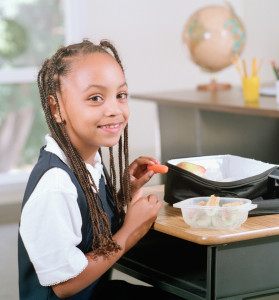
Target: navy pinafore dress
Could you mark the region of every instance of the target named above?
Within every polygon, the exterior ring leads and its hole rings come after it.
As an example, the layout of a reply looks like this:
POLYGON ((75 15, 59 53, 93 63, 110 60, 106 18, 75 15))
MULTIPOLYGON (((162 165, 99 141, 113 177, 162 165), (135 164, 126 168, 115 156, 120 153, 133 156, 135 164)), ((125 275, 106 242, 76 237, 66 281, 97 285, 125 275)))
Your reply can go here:
MULTIPOLYGON (((87 203, 84 193, 76 177, 71 169, 53 153, 46 151, 42 148, 40 152, 40 155, 37 163, 32 171, 27 184, 22 205, 22 210, 40 179, 46 171, 52 168, 57 167, 62 169, 68 173, 73 183, 77 187, 78 198, 77 200, 82 218, 82 242, 77 246, 83 253, 87 253, 91 250, 93 237, 93 233, 91 219, 88 212, 87 203)), ((20 300, 55 300, 60 299, 54 293, 51 287, 40 285, 36 272, 25 248, 22 240, 20 234, 18 234, 18 253, 19 275, 19 290, 20 300)), ((117 214, 110 187, 105 182, 103 176, 102 176, 99 183, 99 193, 103 202, 104 208, 108 216, 112 233, 115 233, 119 227, 117 220, 117 214)), ((103 281, 108 279, 108 273, 106 273, 85 289, 73 296, 65 299, 75 300, 80 299, 85 300, 93 298, 94 292, 99 284, 103 281)), ((105 167, 104 168, 104 172, 106 172, 105 167)))

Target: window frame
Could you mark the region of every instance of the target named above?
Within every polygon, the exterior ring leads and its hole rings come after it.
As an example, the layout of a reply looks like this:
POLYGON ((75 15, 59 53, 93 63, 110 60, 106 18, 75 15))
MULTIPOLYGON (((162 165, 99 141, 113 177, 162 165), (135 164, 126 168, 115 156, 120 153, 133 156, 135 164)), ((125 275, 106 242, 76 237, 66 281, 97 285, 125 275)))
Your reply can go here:
MULTIPOLYGON (((63 5, 64 27, 64 41, 65 45, 76 42, 80 42, 83 38, 87 38, 88 30, 87 14, 88 0, 82 0, 78 1, 74 0, 61 0, 63 5)), ((21 201, 27 182, 31 170, 21 170, 16 169, 6 172, 0 173, 0 206, 17 201, 21 201)), ((0 69, 0 84, 36 83, 37 77, 40 66, 35 66, 7 69, 9 70, 0 69)))

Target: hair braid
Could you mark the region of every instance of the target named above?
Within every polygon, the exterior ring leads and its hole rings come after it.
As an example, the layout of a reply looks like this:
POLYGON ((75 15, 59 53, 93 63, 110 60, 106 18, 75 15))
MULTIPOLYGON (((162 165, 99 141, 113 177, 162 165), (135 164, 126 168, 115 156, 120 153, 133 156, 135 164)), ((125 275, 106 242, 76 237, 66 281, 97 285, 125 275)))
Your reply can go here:
POLYGON ((124 187, 123 182, 123 158, 122 154, 123 148, 123 140, 121 135, 118 146, 118 153, 119 169, 120 187, 119 195, 120 199, 120 201, 124 201, 123 197, 124 197, 123 191, 124 187))
POLYGON ((122 63, 120 59, 117 51, 115 47, 107 40, 103 40, 100 42, 100 46, 106 48, 110 49, 114 56, 116 60, 122 69, 123 71, 124 69, 122 63))
POLYGON ((126 193, 125 198, 126 202, 125 204, 131 201, 131 192, 130 194, 131 189, 130 182, 129 165, 129 161, 128 140, 128 123, 124 130, 124 147, 125 165, 125 178, 126 190, 125 188, 126 193))
MULTIPOLYGON (((92 177, 80 155, 71 142, 67 133, 60 109, 59 101, 57 95, 57 91, 60 91, 60 76, 66 76, 70 70, 73 57, 80 55, 84 55, 99 52, 109 54, 104 48, 110 49, 117 62, 123 70, 122 64, 115 48, 109 41, 101 41, 99 46, 96 45, 85 39, 82 43, 74 44, 67 47, 61 47, 53 56, 50 60, 46 60, 38 74, 37 81, 42 105, 46 118, 47 123, 52 136, 56 141, 66 155, 69 164, 77 178, 86 197, 93 228, 93 235, 92 248, 95 254, 104 254, 106 255, 121 248, 113 239, 107 214, 104 209, 104 206, 95 183, 92 177), (49 96, 52 95, 56 103, 61 122, 57 123, 52 114, 49 103, 49 96)), ((122 149, 122 137, 119 142, 119 152, 124 150, 125 164, 125 195, 123 192, 123 176, 120 174, 120 192, 123 196, 117 197, 117 188, 115 167, 112 147, 110 150, 110 164, 111 182, 113 197, 119 215, 119 219, 123 221, 124 211, 125 204, 130 201, 130 180, 127 176, 128 172, 128 146, 127 125, 124 131, 124 149, 122 149)), ((123 173, 122 160, 122 154, 119 154, 120 173, 123 173)), ((101 156, 101 150, 99 152, 101 156)))
POLYGON ((109 147, 110 161, 110 177, 112 178, 113 188, 113 194, 115 198, 117 193, 116 188, 116 176, 115 165, 114 161, 113 148, 111 147, 109 147))

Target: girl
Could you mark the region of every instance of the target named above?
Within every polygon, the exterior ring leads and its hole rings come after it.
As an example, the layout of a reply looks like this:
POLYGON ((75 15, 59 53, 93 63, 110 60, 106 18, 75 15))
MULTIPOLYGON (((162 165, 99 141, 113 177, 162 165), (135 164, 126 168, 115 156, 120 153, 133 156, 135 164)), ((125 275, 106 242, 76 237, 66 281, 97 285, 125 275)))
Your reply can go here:
MULTIPOLYGON (((98 46, 86 40, 80 43, 60 48, 55 55, 44 63, 38 75, 38 84, 42 105, 50 132, 46 137, 46 146, 41 149, 39 159, 30 176, 24 196, 19 233, 19 277, 20 299, 36 300, 65 298, 70 299, 107 299, 111 291, 108 271, 118 259, 145 235, 155 220, 162 204, 154 195, 143 197, 141 188, 153 175, 153 171, 147 171, 147 166, 156 163, 155 159, 141 156, 128 166, 128 134, 127 123, 129 115, 127 100, 127 85, 122 65, 115 48, 107 41, 102 41, 98 46), (118 143, 119 147, 120 188, 118 194, 112 147, 118 143), (110 147, 110 177, 102 163, 101 147, 110 147)), ((152 297, 153 288, 136 287, 124 285, 125 292, 119 298, 136 299, 137 294, 141 299, 148 290, 148 295, 152 297), (133 296, 126 295, 130 289, 133 296)), ((115 300, 123 284, 116 281, 113 286, 113 293, 115 300)))

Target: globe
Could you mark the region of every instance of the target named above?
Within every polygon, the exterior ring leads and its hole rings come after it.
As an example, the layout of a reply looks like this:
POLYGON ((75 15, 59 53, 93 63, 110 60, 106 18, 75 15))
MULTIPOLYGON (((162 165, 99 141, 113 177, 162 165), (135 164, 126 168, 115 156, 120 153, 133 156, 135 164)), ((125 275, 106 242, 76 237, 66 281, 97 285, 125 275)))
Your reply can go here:
MULTIPOLYGON (((185 26, 183 32, 183 43, 187 49, 193 62, 200 66, 205 71, 209 72, 214 75, 217 72, 231 65, 234 57, 241 54, 245 45, 246 36, 244 27, 240 19, 236 15, 232 7, 230 6, 208 6, 198 10, 190 17, 185 26)), ((231 85, 217 85, 213 75, 211 85, 207 86, 199 86, 200 89, 220 89, 229 88, 231 85)))

